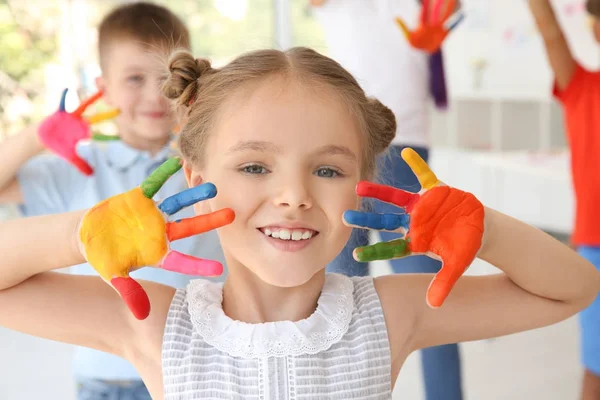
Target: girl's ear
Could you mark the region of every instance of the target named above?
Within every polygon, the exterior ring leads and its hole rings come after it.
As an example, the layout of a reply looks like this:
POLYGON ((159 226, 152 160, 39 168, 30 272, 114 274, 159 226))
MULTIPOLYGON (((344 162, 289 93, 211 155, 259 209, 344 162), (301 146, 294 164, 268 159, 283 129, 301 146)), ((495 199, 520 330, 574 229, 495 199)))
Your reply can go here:
POLYGON ((186 180, 189 188, 194 187, 199 185, 203 183, 204 181, 201 175, 193 170, 189 162, 185 161, 183 163, 183 169, 186 180))

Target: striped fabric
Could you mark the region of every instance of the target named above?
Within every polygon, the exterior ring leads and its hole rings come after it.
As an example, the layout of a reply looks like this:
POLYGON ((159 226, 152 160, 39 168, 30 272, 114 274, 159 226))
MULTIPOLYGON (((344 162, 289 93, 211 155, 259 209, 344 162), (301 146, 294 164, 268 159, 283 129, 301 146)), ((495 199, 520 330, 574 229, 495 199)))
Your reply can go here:
MULTIPOLYGON (((206 288, 222 290, 221 284, 202 280, 194 281, 185 289, 179 289, 172 302, 166 324, 163 342, 163 378, 165 389, 165 400, 222 399, 296 400, 303 399, 391 399, 391 360, 387 332, 380 302, 371 277, 348 278, 337 274, 328 274, 326 284, 334 281, 350 285, 351 294, 347 300, 353 302, 345 330, 335 342, 317 352, 279 351, 277 356, 239 354, 239 349, 235 351, 208 343, 204 338, 208 336, 205 326, 200 333, 193 316, 198 310, 191 306, 192 285, 202 285, 206 288)), ((333 296, 333 305, 343 305, 344 297, 340 294, 336 300, 333 296)), ((270 325, 270 329, 289 329, 289 325, 270 325)), ((325 332, 324 337, 336 328, 337 321, 325 332)), ((210 318, 213 311, 200 310, 210 318)), ((320 300, 315 314, 322 313, 320 300)), ((259 328, 267 328, 268 324, 255 324, 259 328)), ((298 330, 299 323, 290 323, 298 330)), ((212 299, 220 305, 221 298, 212 299)), ((230 320, 232 325, 239 322, 230 320)), ((308 335, 312 332, 299 332, 308 335)))

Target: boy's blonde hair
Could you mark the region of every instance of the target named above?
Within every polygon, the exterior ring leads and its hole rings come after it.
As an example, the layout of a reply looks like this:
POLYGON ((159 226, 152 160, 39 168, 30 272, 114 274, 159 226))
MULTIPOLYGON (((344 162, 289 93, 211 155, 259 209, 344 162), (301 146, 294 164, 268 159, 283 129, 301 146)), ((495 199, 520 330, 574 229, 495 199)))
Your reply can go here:
POLYGON ((174 100, 180 111, 184 112, 186 121, 179 138, 181 151, 184 157, 197 167, 202 165, 206 141, 220 106, 237 90, 252 83, 256 84, 277 76, 303 83, 333 90, 346 104, 355 117, 359 127, 364 136, 362 160, 362 177, 368 179, 374 176, 376 168, 376 157, 388 147, 396 133, 396 121, 393 112, 375 98, 368 98, 353 76, 335 61, 308 48, 298 47, 286 51, 272 50, 260 50, 247 53, 237 58, 222 68, 212 68, 210 61, 203 59, 195 59, 189 51, 179 50, 171 55, 168 65, 170 73, 163 87, 163 93, 170 99, 174 100))
POLYGON ((117 7, 104 17, 98 28, 98 45, 100 64, 105 68, 107 61, 107 50, 112 43, 125 39, 134 40, 145 46, 157 46, 162 49, 170 51, 176 48, 190 49, 190 34, 182 20, 165 7, 146 2, 137 2, 117 7))

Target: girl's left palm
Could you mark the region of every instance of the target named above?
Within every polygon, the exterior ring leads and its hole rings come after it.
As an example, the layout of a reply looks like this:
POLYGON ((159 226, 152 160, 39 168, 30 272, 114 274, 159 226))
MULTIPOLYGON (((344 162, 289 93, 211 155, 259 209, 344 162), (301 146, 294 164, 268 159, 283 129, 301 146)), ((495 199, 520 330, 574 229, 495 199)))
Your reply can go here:
POLYGON ((409 165, 421 183, 423 189, 420 194, 407 192, 392 187, 366 182, 360 182, 357 187, 357 195, 374 198, 405 208, 406 214, 381 214, 347 211, 344 215, 345 222, 350 226, 397 232, 405 235, 405 239, 400 239, 355 249, 354 257, 359 261, 387 260, 417 254, 425 254, 442 261, 442 268, 431 283, 427 293, 427 302, 431 307, 440 307, 455 284, 475 258, 482 244, 484 228, 484 208, 477 198, 471 194, 442 184, 416 152, 408 148, 403 150, 402 157, 409 165))

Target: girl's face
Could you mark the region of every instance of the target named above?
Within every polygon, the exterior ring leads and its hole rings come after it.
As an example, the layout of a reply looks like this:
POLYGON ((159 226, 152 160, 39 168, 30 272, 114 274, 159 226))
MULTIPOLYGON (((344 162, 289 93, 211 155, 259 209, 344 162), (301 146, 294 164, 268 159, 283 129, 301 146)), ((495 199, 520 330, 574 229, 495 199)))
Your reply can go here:
POLYGON ((302 285, 338 255, 349 238, 351 230, 343 224, 342 213, 349 209, 357 209, 359 201, 354 189, 360 178, 362 140, 354 119, 344 104, 328 89, 310 92, 295 82, 271 79, 270 83, 260 85, 254 90, 236 94, 220 109, 220 117, 207 142, 203 169, 187 172, 192 185, 210 181, 216 185, 219 194, 213 200, 198 205, 196 211, 204 213, 228 207, 236 212, 234 223, 218 230, 230 270, 244 265, 262 280, 275 286, 290 287, 302 285))

